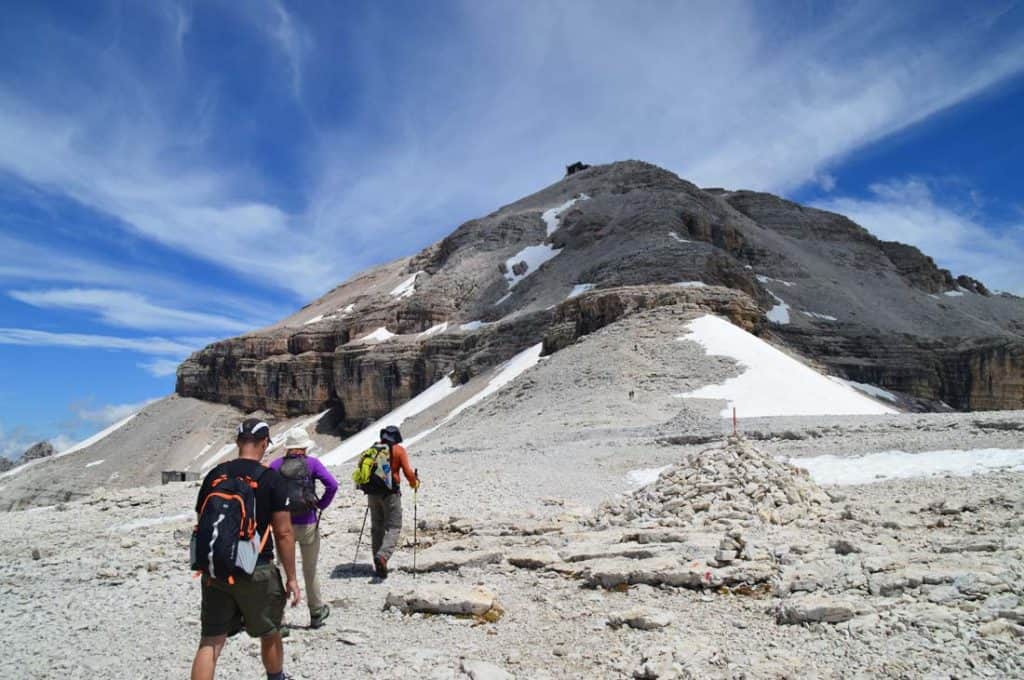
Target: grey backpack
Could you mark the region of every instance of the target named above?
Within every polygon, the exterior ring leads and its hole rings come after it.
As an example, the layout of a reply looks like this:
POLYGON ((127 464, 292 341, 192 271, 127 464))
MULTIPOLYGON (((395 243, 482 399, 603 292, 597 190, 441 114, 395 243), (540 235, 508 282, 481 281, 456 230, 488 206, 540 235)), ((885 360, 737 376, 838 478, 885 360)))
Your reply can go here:
POLYGON ((311 473, 305 455, 300 454, 296 455, 286 455, 278 472, 285 479, 289 501, 289 509, 292 515, 306 514, 311 511, 318 510, 318 498, 315 487, 315 479, 311 473))

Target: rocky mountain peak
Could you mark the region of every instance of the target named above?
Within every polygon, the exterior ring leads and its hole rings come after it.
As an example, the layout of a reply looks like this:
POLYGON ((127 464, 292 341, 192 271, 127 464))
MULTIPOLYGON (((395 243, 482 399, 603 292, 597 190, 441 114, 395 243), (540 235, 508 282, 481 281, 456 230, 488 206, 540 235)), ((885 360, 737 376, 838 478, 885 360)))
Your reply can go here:
POLYGON ((270 328, 214 344, 190 357, 178 370, 178 394, 284 415, 310 414, 332 406, 342 413, 341 428, 356 428, 389 411, 449 373, 466 378, 504 361, 531 344, 543 342, 550 351, 640 308, 686 303, 744 320, 745 326, 814 360, 835 374, 909 395, 924 409, 946 404, 959 409, 1020 407, 1023 403, 1024 307, 1016 297, 989 295, 984 285, 967 277, 956 278, 913 246, 880 240, 844 216, 803 206, 766 193, 701 188, 656 165, 633 160, 580 168, 554 184, 459 226, 448 236, 416 254, 365 271, 270 328))

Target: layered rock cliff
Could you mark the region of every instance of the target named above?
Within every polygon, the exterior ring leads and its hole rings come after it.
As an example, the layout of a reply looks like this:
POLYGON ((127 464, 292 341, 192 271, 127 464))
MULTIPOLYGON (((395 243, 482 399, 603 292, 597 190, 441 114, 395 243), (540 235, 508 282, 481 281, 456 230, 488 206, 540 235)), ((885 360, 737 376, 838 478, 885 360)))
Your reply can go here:
POLYGON ((880 240, 847 218, 760 193, 699 188, 654 165, 631 161, 583 169, 539 192, 458 227, 451 235, 413 256, 376 267, 347 282, 271 328, 215 343, 189 358, 178 370, 178 394, 284 415, 310 413, 332 406, 341 416, 342 429, 354 429, 394 408, 449 373, 462 381, 540 341, 550 354, 599 327, 638 310, 679 303, 724 314, 746 327, 788 345, 844 377, 896 390, 936 406, 940 401, 959 409, 998 409, 1023 407, 1024 301, 1009 295, 991 295, 981 282, 943 270, 914 247, 880 240))

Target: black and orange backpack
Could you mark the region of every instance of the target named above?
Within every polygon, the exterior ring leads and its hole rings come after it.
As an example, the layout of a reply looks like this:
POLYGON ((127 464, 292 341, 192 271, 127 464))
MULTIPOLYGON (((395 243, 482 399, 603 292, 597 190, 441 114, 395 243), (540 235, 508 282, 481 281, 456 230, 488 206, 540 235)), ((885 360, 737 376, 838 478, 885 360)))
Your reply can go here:
POLYGON ((198 522, 194 529, 191 542, 191 566, 194 571, 227 583, 234 583, 234 576, 239 572, 251 574, 255 568, 255 562, 270 533, 269 525, 262 537, 258 534, 256 516, 256 490, 265 469, 254 478, 247 476, 238 477, 222 474, 213 479, 210 490, 202 501, 198 522))

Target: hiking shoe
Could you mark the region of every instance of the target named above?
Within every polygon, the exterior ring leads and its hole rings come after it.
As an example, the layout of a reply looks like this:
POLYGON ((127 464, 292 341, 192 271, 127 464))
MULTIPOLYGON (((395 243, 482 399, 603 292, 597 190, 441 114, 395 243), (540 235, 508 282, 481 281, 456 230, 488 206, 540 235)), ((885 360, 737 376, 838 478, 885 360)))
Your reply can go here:
POLYGON ((387 559, 382 556, 374 556, 374 571, 377 576, 382 579, 386 579, 388 575, 387 559))
POLYGON ((291 632, 291 627, 286 624, 280 627, 279 632, 282 639, 289 637, 291 632))
POLYGON ((325 620, 330 616, 330 609, 329 605, 325 604, 318 609, 315 613, 311 615, 310 626, 311 629, 317 629, 323 627, 325 620))

